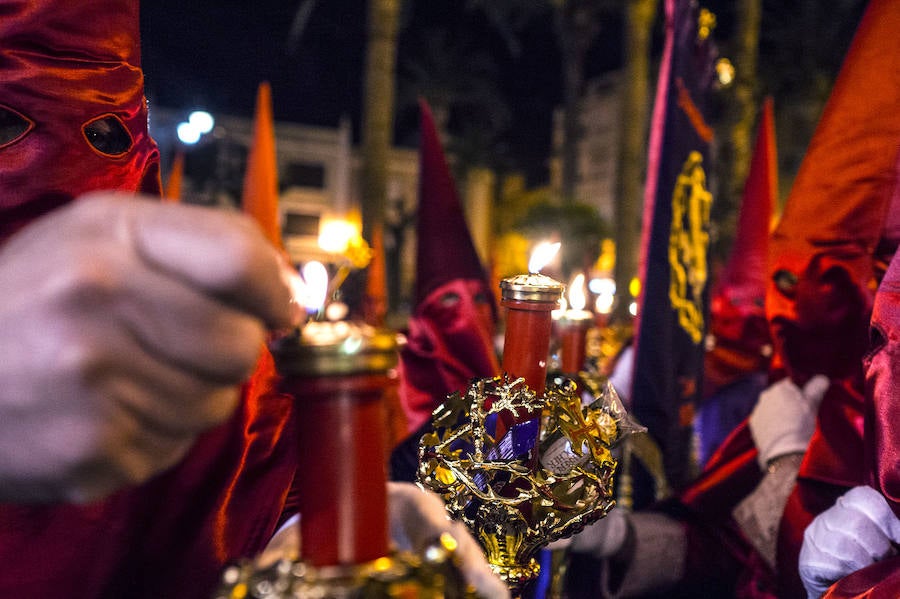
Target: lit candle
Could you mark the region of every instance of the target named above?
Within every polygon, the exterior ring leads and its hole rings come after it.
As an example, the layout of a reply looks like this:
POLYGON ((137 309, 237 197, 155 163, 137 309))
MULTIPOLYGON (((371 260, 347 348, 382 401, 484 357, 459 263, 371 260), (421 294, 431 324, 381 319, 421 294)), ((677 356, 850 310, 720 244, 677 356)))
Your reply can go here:
POLYGON ((593 322, 593 314, 585 309, 586 299, 584 280, 584 274, 578 274, 573 278, 568 291, 570 308, 566 310, 558 321, 558 327, 560 332, 561 350, 560 366, 563 374, 575 375, 583 368, 586 352, 586 335, 593 322))
POLYGON ((388 331, 346 322, 311 321, 291 335, 279 338, 270 344, 280 378, 278 390, 294 397, 299 451, 297 485, 300 519, 301 559, 317 567, 362 564, 389 554, 386 490, 386 420, 382 396, 388 386, 397 382, 388 375, 397 364, 396 335, 388 331))
POLYGON ((310 261, 302 267, 302 278, 294 278, 292 288, 295 300, 306 309, 307 313, 315 317, 323 311, 326 303, 329 281, 327 268, 320 261, 310 261))
POLYGON ((529 264, 529 273, 501 280, 501 305, 507 309, 502 368, 504 372, 513 377, 523 377, 528 387, 538 394, 544 392, 552 320, 551 313, 558 305, 564 286, 557 281, 538 272, 555 254, 559 247, 559 243, 537 247, 529 264))

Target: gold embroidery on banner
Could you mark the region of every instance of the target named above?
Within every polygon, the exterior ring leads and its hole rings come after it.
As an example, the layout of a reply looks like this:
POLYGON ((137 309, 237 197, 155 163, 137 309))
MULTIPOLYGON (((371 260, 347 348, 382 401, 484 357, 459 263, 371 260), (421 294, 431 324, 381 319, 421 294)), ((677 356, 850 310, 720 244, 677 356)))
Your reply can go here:
POLYGON ((674 186, 672 201, 672 217, 668 252, 670 268, 669 302, 678 315, 678 323, 696 344, 700 343, 704 332, 703 295, 708 278, 707 250, 709 241, 709 220, 712 195, 706 188, 706 179, 702 163, 702 155, 696 151, 692 151, 685 162, 674 186))

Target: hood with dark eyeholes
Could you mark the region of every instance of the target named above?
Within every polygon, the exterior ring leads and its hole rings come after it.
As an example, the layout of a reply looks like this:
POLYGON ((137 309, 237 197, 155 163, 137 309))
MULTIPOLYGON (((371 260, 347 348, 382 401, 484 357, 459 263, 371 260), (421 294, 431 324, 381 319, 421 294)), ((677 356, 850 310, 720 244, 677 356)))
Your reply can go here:
POLYGON ((34 219, 84 193, 97 190, 139 191, 152 194, 160 194, 158 149, 146 130, 148 115, 140 63, 138 2, 118 0, 75 2, 65 0, 0 1, 0 184, 0 242, 34 219))
POLYGON ((822 368, 836 367, 852 348, 857 355, 850 363, 860 364, 858 338, 864 334, 878 275, 876 265, 884 241, 896 236, 890 216, 892 199, 898 186, 898 151, 900 147, 900 77, 895 76, 900 63, 897 29, 900 25, 900 4, 889 0, 874 0, 868 5, 796 177, 781 218, 769 244, 769 272, 771 277, 766 299, 767 315, 773 327, 777 361, 789 372, 793 369, 839 377, 840 372, 822 372, 822 368), (883 70, 873 70, 872 65, 881 65, 883 70))

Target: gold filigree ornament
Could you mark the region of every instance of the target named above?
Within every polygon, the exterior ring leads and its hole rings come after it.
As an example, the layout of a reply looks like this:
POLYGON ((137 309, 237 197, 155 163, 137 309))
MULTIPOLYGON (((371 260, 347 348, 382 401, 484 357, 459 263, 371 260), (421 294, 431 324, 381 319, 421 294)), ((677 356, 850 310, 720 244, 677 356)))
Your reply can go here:
POLYGON ((285 557, 269 563, 259 560, 243 560, 230 566, 223 572, 219 587, 213 595, 213 599, 477 599, 479 595, 465 582, 454 542, 447 543, 442 536, 429 544, 419 553, 399 552, 363 564, 323 567, 317 568, 296 559, 285 557))
POLYGON ((420 440, 418 482, 443 497, 450 517, 464 522, 483 548, 490 566, 517 594, 540 573, 535 553, 549 542, 571 536, 607 514, 613 506, 613 474, 617 464, 610 450, 624 434, 635 429, 611 385, 592 390, 562 376, 553 381, 542 396, 536 396, 522 380, 505 377, 475 380, 464 394, 454 393, 432 415, 433 430, 420 440), (541 418, 522 420, 532 414, 541 414, 541 418))

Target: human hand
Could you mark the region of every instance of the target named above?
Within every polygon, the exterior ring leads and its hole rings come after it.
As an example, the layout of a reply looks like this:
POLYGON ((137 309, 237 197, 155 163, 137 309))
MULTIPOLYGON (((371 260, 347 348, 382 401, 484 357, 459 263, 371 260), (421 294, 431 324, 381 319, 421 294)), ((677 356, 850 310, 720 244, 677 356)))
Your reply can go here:
POLYGON ((223 421, 233 412, 239 394, 236 385, 252 371, 268 327, 287 327, 300 316, 281 273, 280 258, 251 221, 240 215, 183 205, 161 203, 124 194, 104 193, 88 195, 34 222, 0 246, 0 398, 0 501, 87 501, 145 479, 177 462, 187 451, 197 434, 223 421))
POLYGON ((761 469, 765 469, 769 461, 777 457, 791 453, 805 453, 815 428, 818 408, 830 384, 828 379, 822 375, 816 375, 805 384, 802 390, 789 378, 785 378, 772 385, 762 392, 748 420, 751 434, 758 451, 758 461, 761 469))
POLYGON ((458 543, 456 552, 465 581, 474 588, 480 597, 488 599, 510 599, 509 589, 491 570, 480 547, 462 523, 449 519, 442 500, 434 493, 422 490, 413 484, 390 482, 388 486, 388 502, 391 537, 397 549, 404 551, 420 552, 443 533, 449 533, 458 543))
MULTIPOLYGON (((583 531, 573 536, 568 546, 570 551, 578 553, 587 553, 598 559, 608 558, 618 553, 625 543, 628 535, 628 510, 613 507, 605 517, 585 527, 583 531)), ((555 548, 552 543, 550 548, 555 548)))
POLYGON ((896 553, 892 543, 900 543, 900 522, 882 495, 872 487, 858 486, 838 498, 835 505, 818 515, 806 529, 799 559, 799 572, 809 598, 818 598, 833 584, 845 576, 896 553))

